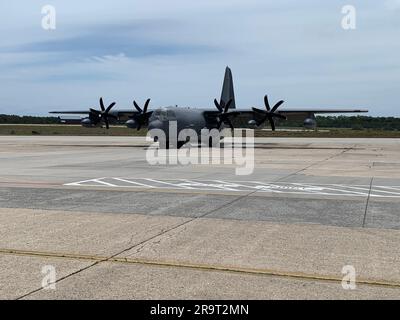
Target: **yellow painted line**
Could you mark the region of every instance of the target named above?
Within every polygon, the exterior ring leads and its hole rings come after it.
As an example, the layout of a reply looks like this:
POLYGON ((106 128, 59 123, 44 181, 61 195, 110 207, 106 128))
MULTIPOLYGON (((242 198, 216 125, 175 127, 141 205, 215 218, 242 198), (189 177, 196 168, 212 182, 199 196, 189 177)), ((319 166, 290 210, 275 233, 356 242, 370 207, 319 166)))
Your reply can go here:
MULTIPOLYGON (((136 264, 163 267, 167 267, 184 268, 197 270, 226 272, 246 274, 249 275, 256 275, 273 276, 287 278, 292 278, 301 280, 318 281, 325 281, 341 283, 343 278, 337 276, 312 274, 297 272, 283 271, 268 269, 246 268, 240 267, 205 264, 182 262, 162 261, 122 257, 109 257, 103 256, 68 253, 45 252, 11 249, 0 249, 0 254, 49 258, 73 259, 100 262, 109 262, 129 264, 136 264)), ((363 278, 358 278, 356 282, 357 285, 367 285, 394 288, 400 288, 400 282, 392 281, 367 279, 363 278)))

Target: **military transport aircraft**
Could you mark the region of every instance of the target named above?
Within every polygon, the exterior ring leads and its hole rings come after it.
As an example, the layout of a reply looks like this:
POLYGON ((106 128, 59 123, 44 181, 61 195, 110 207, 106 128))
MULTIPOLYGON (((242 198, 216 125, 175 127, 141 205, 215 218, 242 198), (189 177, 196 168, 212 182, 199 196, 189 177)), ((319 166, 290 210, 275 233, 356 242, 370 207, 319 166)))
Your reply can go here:
MULTIPOLYGON (((231 69, 227 66, 226 68, 221 97, 220 100, 214 99, 215 109, 205 109, 173 106, 157 108, 153 110, 148 110, 150 99, 147 100, 142 108, 133 100, 134 109, 128 109, 112 110, 116 103, 111 103, 106 109, 102 98, 100 98, 100 110, 93 109, 76 111, 52 111, 49 113, 58 114, 64 114, 87 115, 81 121, 82 126, 90 128, 105 125, 108 130, 110 123, 125 121, 125 123, 128 128, 140 130, 143 126, 149 129, 160 129, 164 131, 167 138, 170 121, 176 121, 177 125, 177 133, 184 129, 194 129, 199 137, 202 129, 216 129, 220 130, 226 127, 234 128, 235 118, 242 118, 241 127, 246 123, 246 127, 254 129, 260 127, 267 121, 275 132, 275 125, 277 121, 289 119, 292 120, 301 120, 306 128, 311 129, 315 128, 317 124, 315 114, 350 113, 355 113, 368 112, 368 110, 356 109, 278 109, 284 102, 283 100, 279 101, 271 108, 267 95, 265 95, 264 100, 265 109, 253 107, 249 110, 236 109, 233 81, 231 69)), ((177 147, 179 148, 184 145, 187 141, 177 141, 177 147)), ((169 148, 169 141, 165 141, 164 146, 169 148)), ((63 118, 63 123, 69 123, 68 119, 63 118)), ((71 119, 71 123, 77 121, 71 119)))

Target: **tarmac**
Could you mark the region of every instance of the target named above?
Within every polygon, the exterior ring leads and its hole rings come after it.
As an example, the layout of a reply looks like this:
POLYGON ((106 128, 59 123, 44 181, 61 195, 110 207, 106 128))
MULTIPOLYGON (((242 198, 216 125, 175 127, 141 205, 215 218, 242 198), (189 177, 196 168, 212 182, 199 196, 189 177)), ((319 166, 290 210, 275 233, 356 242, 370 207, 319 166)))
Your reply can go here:
POLYGON ((254 172, 249 175, 236 175, 237 164, 222 164, 222 153, 213 155, 214 164, 150 164, 146 155, 153 150, 143 137, 1 136, 0 142, 0 298, 5 299, 400 299, 400 139, 256 138, 254 152, 254 172), (349 288, 346 275, 349 266, 355 270, 355 287, 349 288), (47 278, 50 269, 54 271, 54 277, 47 278))

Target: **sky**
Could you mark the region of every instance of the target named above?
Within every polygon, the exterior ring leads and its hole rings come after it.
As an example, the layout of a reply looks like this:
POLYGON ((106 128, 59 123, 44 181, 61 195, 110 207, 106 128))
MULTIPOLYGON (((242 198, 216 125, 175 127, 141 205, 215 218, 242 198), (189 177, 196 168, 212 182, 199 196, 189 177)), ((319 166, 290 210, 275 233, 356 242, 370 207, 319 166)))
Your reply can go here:
POLYGON ((52 110, 97 108, 100 95, 107 103, 116 102, 116 108, 131 108, 133 99, 142 104, 149 97, 153 107, 173 105, 197 107, 213 107, 213 99, 220 96, 224 70, 228 64, 232 69, 235 84, 236 102, 239 109, 263 105, 263 96, 268 93, 271 101, 285 100, 285 106, 292 108, 368 108, 372 116, 400 116, 400 0, 347 0, 343 1, 287 0, 204 0, 200 1, 178 0, 149 0, 145 1, 127 0, 78 0, 14 1, 0 0, 0 113, 26 115, 45 115, 52 110), (356 8, 356 30, 342 29, 342 7, 350 4, 356 8), (42 8, 51 4, 56 10, 56 30, 42 29, 42 8))

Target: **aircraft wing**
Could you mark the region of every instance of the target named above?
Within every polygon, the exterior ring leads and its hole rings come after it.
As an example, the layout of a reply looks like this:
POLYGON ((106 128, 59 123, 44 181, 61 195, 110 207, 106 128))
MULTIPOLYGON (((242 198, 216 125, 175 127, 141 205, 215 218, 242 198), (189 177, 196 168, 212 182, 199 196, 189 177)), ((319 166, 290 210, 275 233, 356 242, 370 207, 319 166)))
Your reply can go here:
MULTIPOLYGON (((300 108, 283 108, 276 111, 282 114, 289 114, 293 113, 304 114, 308 113, 321 114, 326 113, 324 114, 343 113, 365 113, 369 111, 366 109, 354 109, 332 108, 323 108, 325 109, 313 108, 302 109, 300 108)), ((229 111, 237 111, 244 114, 250 114, 254 113, 251 109, 251 108, 247 109, 229 109, 229 111)), ((215 114, 219 113, 218 112, 218 111, 214 109, 210 109, 212 110, 205 110, 206 113, 215 114)))
MULTIPOLYGON (((316 114, 331 114, 354 113, 366 113, 369 111, 366 109, 348 109, 334 108, 330 109, 326 108, 322 109, 314 108, 303 109, 297 108, 290 108, 282 109, 281 109, 276 112, 286 116, 289 115, 306 115, 311 113, 316 114)), ((228 111, 238 111, 242 115, 250 115, 248 116, 254 115, 254 110, 253 112, 250 107, 248 110, 235 109, 231 109, 228 111)), ((215 116, 219 113, 215 110, 205 110, 205 114, 210 116, 215 115, 215 116)))
MULTIPOLYGON (((138 114, 138 112, 132 109, 121 109, 119 110, 112 110, 111 109, 110 114, 116 116, 119 120, 123 121, 124 120, 128 120, 130 116, 135 115, 133 114, 138 114)), ((51 111, 48 113, 53 114, 76 115, 84 115, 88 116, 90 114, 90 110, 88 109, 86 110, 76 110, 70 111, 72 110, 64 111, 51 111)))
POLYGON ((313 117, 314 115, 321 114, 338 114, 361 113, 366 113, 369 111, 365 109, 354 109, 332 108, 321 109, 319 108, 297 109, 298 108, 288 109, 290 108, 284 109, 283 108, 277 112, 287 117, 288 120, 304 120, 309 117, 313 117))
MULTIPOLYGON (((333 108, 309 108, 305 109, 295 108, 290 108, 283 109, 283 108, 276 112, 284 116, 289 120, 296 121, 300 120, 303 121, 308 118, 313 117, 318 114, 338 114, 361 113, 365 113, 369 111, 365 109, 355 109, 333 108)), ((232 118, 232 122, 235 127, 242 126, 255 118, 260 117, 250 108, 247 110, 235 109, 231 109, 228 111, 237 111, 239 114, 232 118)), ((219 112, 215 110, 205 110, 204 113, 207 122, 212 126, 216 124, 217 122, 219 112)))
POLYGON ((279 110, 279 113, 284 114, 309 114, 307 113, 321 114, 350 113, 365 113, 369 111, 365 109, 338 109, 340 108, 334 109, 336 108, 328 109, 329 108, 323 109, 319 109, 315 108, 315 109, 311 108, 307 109, 298 109, 295 108, 291 109, 283 109, 279 110))
POLYGON ((48 113, 53 114, 70 114, 81 115, 88 114, 91 112, 88 110, 84 110, 86 111, 80 110, 82 111, 77 110, 75 111, 51 111, 48 113))

